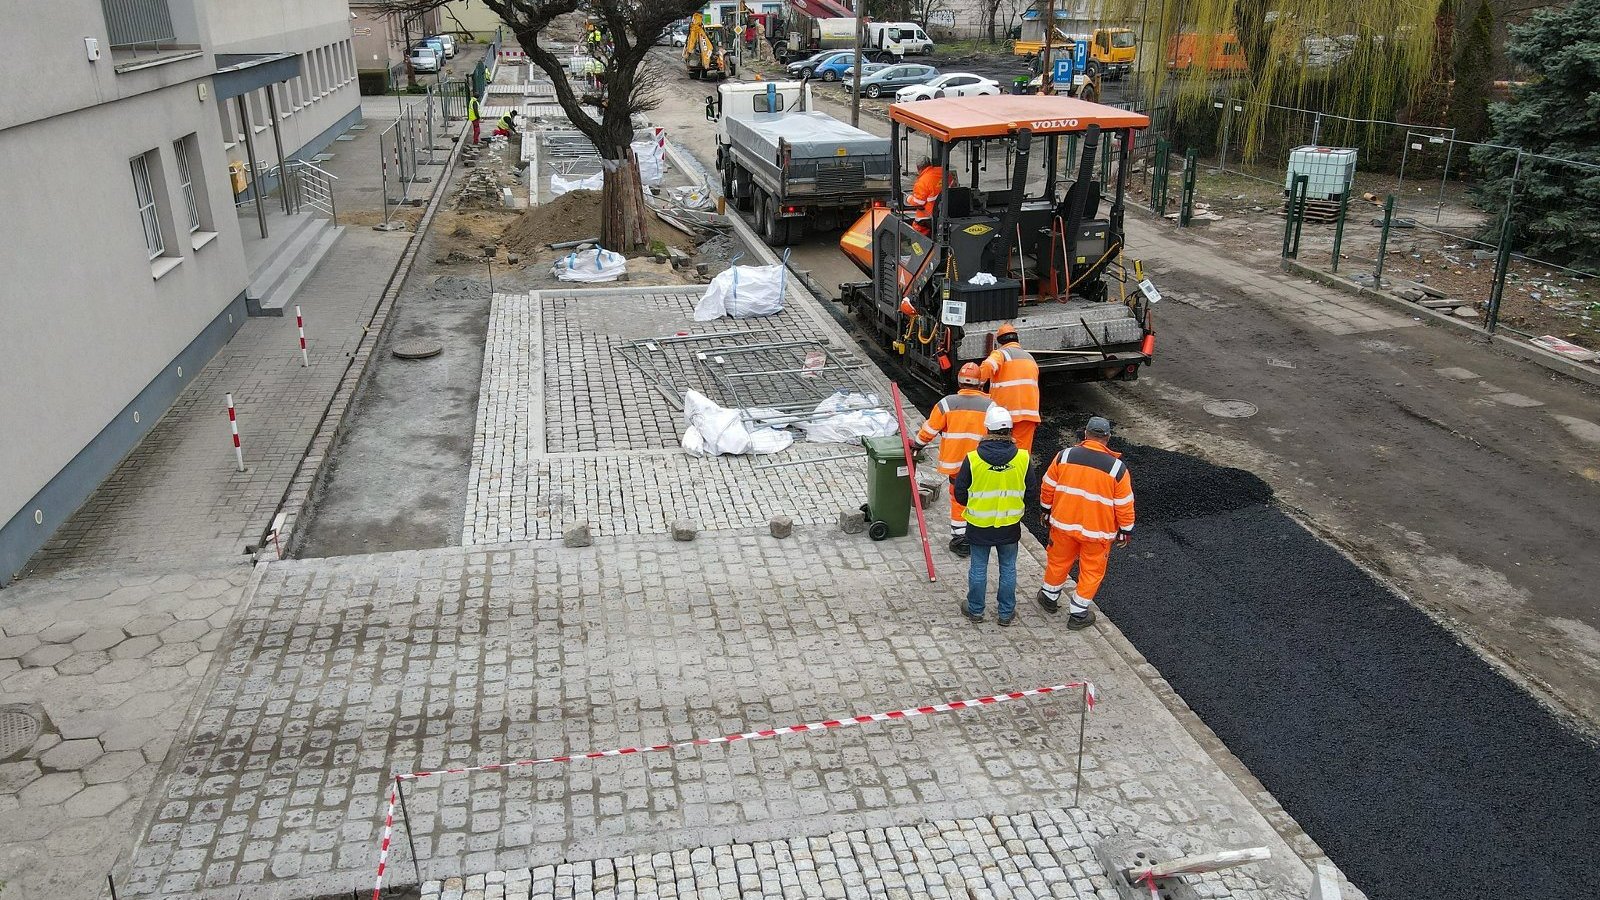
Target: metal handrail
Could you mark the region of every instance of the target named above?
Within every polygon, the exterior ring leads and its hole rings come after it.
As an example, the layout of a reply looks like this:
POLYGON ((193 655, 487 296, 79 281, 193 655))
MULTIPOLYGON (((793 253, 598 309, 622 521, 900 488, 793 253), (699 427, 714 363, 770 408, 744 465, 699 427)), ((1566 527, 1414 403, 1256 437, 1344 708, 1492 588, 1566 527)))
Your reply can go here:
POLYGON ((336 226, 337 214, 335 194, 332 183, 340 178, 309 161, 296 159, 287 162, 287 168, 293 181, 296 201, 304 200, 313 208, 326 213, 336 226), (304 177, 310 172, 311 178, 304 177))

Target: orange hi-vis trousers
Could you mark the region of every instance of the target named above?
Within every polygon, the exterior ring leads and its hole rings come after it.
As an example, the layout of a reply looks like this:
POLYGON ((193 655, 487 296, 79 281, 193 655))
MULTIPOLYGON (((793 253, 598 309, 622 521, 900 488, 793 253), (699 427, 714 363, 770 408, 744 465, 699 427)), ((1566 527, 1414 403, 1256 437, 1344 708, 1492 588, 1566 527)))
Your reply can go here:
POLYGON ((1098 539, 1084 539, 1056 529, 1052 535, 1043 580, 1042 591, 1052 602, 1058 602, 1069 578, 1070 571, 1074 562, 1078 564, 1078 576, 1070 602, 1072 614, 1085 612, 1093 600, 1105 575, 1112 542, 1098 539))
POLYGON ((954 490, 956 479, 952 476, 949 480, 949 487, 950 525, 952 537, 965 537, 967 526, 964 516, 965 506, 957 501, 954 490))
POLYGON ((1035 432, 1039 423, 1034 421, 1015 421, 1013 424, 1012 435, 1015 442, 1018 447, 1031 455, 1035 432))

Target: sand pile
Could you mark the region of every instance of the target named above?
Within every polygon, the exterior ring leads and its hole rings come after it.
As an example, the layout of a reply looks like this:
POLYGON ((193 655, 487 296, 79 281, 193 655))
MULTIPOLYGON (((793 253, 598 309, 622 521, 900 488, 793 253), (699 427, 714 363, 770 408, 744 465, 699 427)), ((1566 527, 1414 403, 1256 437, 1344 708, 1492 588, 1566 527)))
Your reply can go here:
MULTIPOLYGON (((578 190, 561 195, 550 202, 525 210, 514 219, 502 234, 502 245, 511 251, 533 256, 548 252, 547 245, 551 243, 596 238, 601 234, 601 195, 598 191, 578 190)), ((669 246, 693 251, 695 244, 693 239, 650 214, 647 221, 647 234, 651 242, 659 241, 669 246)), ((645 255, 649 250, 642 249, 632 255, 645 255)))

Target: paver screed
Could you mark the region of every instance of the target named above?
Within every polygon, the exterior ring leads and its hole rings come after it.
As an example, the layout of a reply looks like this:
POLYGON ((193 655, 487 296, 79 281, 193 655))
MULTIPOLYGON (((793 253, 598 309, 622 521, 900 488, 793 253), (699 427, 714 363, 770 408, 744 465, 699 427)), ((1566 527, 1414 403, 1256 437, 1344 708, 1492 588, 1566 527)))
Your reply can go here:
MULTIPOLYGON (((132 866, 125 894, 233 897, 241 887, 260 883, 286 897, 370 887, 383 806, 392 774, 576 751, 660 743, 1084 679, 1095 681, 1102 701, 1089 718, 1083 808, 1095 817, 1184 849, 1266 845, 1275 859, 1248 872, 1276 897, 1305 881, 1305 867, 1128 665, 1094 633, 1069 633, 1058 620, 1026 614, 1015 628, 975 627, 956 615, 959 578, 927 585, 913 540, 874 542, 825 529, 800 528, 788 541, 739 529, 705 533, 688 545, 659 535, 605 539, 582 551, 544 545, 450 548, 351 558, 269 563, 180 759, 132 866)), ((557 767, 443 776, 407 783, 410 832, 399 837, 389 877, 413 880, 407 838, 414 839, 422 876, 444 877, 558 862, 1060 808, 1073 798, 1078 709, 1070 697, 680 753, 617 757, 557 767)), ((1026 559, 1021 577, 1037 578, 1037 565, 1026 559)))

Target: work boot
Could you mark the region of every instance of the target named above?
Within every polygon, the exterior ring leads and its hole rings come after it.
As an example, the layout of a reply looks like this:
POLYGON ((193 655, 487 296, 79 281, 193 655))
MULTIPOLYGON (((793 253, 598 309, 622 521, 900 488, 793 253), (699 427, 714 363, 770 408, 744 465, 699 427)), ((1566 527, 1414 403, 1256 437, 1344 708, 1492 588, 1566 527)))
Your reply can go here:
POLYGON ((967 538, 963 536, 952 537, 949 546, 949 550, 954 554, 962 558, 968 558, 970 555, 970 545, 967 538))
POLYGON ((1036 596, 1037 603, 1046 611, 1051 614, 1056 614, 1059 610, 1059 606, 1057 601, 1050 598, 1042 588, 1036 596))
POLYGON ((1096 619, 1096 614, 1092 607, 1081 613, 1074 613, 1069 616, 1068 625, 1069 630, 1081 630, 1090 627, 1096 619))
POLYGON ((1000 617, 998 623, 1000 627, 1008 627, 1012 625, 1016 617, 1014 613, 1012 615, 1000 617))
POLYGON ((964 602, 961 606, 962 615, 974 624, 980 624, 983 620, 982 614, 974 614, 970 612, 964 602))

